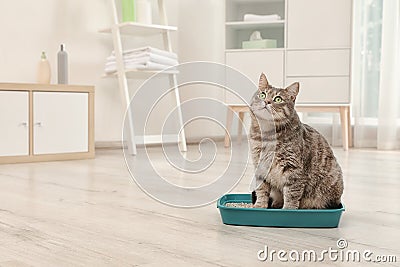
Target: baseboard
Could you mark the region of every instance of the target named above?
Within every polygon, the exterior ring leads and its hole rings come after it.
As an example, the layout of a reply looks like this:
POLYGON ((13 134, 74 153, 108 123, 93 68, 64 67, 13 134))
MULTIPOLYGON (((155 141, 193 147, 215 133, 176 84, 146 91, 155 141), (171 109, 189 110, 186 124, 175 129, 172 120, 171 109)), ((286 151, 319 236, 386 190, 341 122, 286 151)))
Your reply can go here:
MULTIPOLYGON (((162 137, 159 135, 149 135, 145 136, 139 136, 135 137, 136 145, 139 147, 143 146, 144 144, 149 145, 157 145, 162 143, 166 144, 173 143, 177 143, 177 136, 175 135, 166 135, 162 137)), ((121 149, 126 146, 126 144, 120 141, 96 141, 95 144, 96 149, 121 149)))
POLYGON ((121 141, 95 141, 95 148, 98 149, 122 149, 123 147, 123 145, 121 141))
MULTIPOLYGON (((212 136, 210 137, 197 137, 187 138, 187 144, 196 144, 200 143, 201 140, 205 138, 210 138, 216 142, 223 142, 225 137, 223 136, 212 136)), ((236 137, 232 137, 234 141, 236 138, 236 137)))
MULTIPOLYGON (((136 139, 136 145, 141 148, 144 144, 144 139, 147 145, 156 145, 161 144, 161 137, 158 135, 150 135, 145 137, 141 136, 137 136, 136 139)), ((124 145, 126 148, 126 144, 122 144, 124 143, 120 141, 96 141, 95 144, 95 148, 98 149, 122 149, 124 145)), ((168 144, 177 143, 176 139, 177 139, 176 135, 167 135, 162 138, 164 142, 164 144, 168 144)), ((205 138, 206 137, 193 137, 191 138, 187 138, 186 142, 188 143, 186 144, 198 144, 201 140, 205 138)), ((217 142, 221 142, 224 140, 224 136, 213 136, 209 138, 211 138, 215 141, 217 142)))
POLYGON ((170 134, 171 135, 166 135, 162 136, 160 135, 156 135, 136 136, 135 138, 136 144, 139 145, 150 144, 148 145, 154 144, 158 144, 165 143, 163 144, 172 143, 177 143, 178 141, 178 137, 179 136, 170 134))

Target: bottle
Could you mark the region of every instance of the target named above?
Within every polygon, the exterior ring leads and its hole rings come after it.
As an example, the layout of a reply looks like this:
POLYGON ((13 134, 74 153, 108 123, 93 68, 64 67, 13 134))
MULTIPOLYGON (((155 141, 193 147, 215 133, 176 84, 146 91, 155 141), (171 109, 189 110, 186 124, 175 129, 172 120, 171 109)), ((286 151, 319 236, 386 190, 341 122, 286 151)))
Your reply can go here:
POLYGON ((50 65, 48 59, 47 61, 46 53, 43 51, 41 55, 41 59, 38 65, 37 79, 37 83, 44 84, 48 84, 50 83, 51 75, 50 65))
POLYGON ((68 55, 66 51, 65 50, 65 45, 63 44, 61 44, 61 46, 60 50, 57 55, 58 75, 58 84, 68 84, 68 55))
POLYGON ((125 22, 131 22, 135 21, 135 0, 122 0, 122 21, 125 22))

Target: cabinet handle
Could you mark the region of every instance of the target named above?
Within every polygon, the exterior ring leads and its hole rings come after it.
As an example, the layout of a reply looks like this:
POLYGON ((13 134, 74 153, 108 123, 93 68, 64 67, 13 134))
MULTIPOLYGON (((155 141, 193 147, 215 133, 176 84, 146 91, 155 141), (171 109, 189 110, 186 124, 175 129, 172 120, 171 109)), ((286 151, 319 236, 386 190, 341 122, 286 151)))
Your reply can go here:
POLYGON ((35 126, 42 127, 43 126, 42 122, 38 122, 34 123, 35 126))
POLYGON ((26 122, 22 122, 18 125, 20 126, 27 127, 28 125, 28 123, 26 122))

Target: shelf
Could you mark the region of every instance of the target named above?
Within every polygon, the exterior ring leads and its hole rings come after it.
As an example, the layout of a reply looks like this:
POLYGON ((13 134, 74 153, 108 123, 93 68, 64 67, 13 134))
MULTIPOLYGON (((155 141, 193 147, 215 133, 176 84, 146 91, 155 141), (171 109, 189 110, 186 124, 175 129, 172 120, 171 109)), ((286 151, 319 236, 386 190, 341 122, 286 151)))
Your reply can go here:
MULTIPOLYGON (((177 31, 177 27, 173 26, 162 25, 152 24, 145 24, 133 22, 125 22, 117 25, 120 29, 121 34, 126 35, 133 35, 144 36, 155 35, 167 32, 168 31, 177 31)), ((104 33, 110 33, 112 32, 111 28, 105 28, 107 29, 103 29, 99 30, 99 32, 104 33)))
POLYGON ((226 22, 225 25, 231 29, 240 30, 246 29, 265 28, 272 28, 283 27, 285 23, 285 20, 278 20, 274 21, 242 21, 226 22))
POLYGON ((283 3, 286 1, 284 0, 230 0, 230 2, 237 4, 255 4, 262 3, 260 4, 273 3, 283 3))
POLYGON ((349 50, 352 48, 350 47, 326 47, 316 48, 313 47, 309 48, 287 48, 287 51, 305 51, 312 50, 310 51, 319 50, 349 50))
MULTIPOLYGON (((148 70, 142 69, 144 70, 138 69, 126 69, 125 74, 126 72, 127 78, 134 78, 147 77, 158 73, 164 75, 177 74, 180 72, 177 70, 170 70, 166 71, 160 70, 148 70)), ((111 74, 105 74, 101 77, 106 78, 116 78, 117 76, 117 72, 115 72, 111 74)))
POLYGON ((269 51, 283 51, 286 49, 284 48, 265 48, 263 49, 227 49, 224 51, 229 53, 232 52, 252 52, 269 51))

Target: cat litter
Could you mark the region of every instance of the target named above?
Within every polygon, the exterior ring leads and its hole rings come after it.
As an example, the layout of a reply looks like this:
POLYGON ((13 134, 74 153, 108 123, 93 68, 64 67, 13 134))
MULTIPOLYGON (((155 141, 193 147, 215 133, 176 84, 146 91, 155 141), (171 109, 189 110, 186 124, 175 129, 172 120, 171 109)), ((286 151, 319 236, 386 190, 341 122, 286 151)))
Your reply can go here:
POLYGON ((275 209, 253 208, 251 201, 251 194, 228 194, 223 196, 218 200, 217 205, 221 215, 222 221, 224 224, 233 225, 254 226, 271 227, 284 227, 319 228, 334 228, 338 227, 342 213, 345 209, 342 204, 338 209, 300 209, 296 210, 282 209, 275 209))
POLYGON ((231 202, 229 203, 225 203, 226 208, 227 207, 240 208, 251 208, 254 206, 250 203, 240 202, 235 203, 237 202, 231 202))

